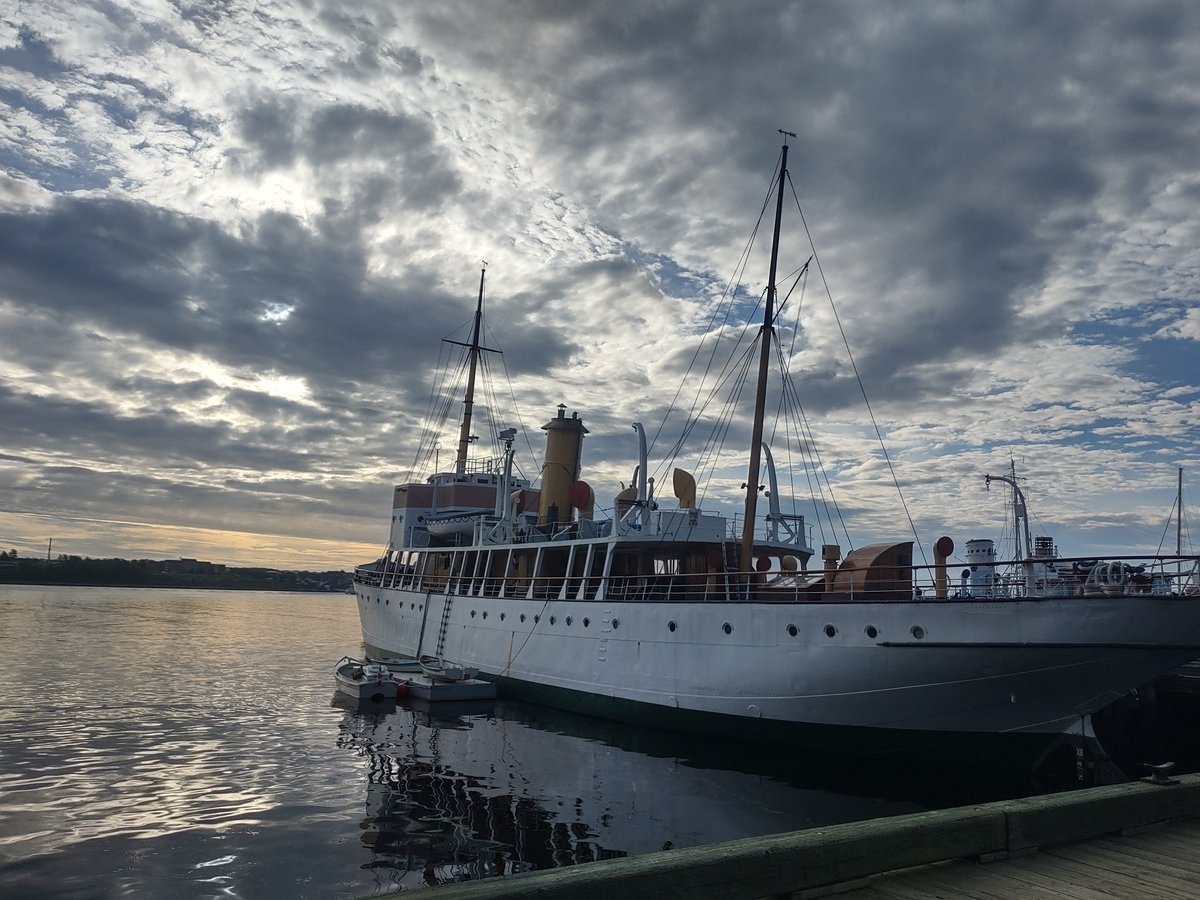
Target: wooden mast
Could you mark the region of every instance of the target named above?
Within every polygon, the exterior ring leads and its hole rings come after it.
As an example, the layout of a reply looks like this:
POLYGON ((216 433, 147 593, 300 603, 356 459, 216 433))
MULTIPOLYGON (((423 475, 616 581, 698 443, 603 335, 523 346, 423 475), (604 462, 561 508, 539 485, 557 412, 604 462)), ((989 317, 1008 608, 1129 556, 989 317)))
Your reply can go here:
POLYGON ((460 475, 465 473, 466 464, 471 437, 471 425, 473 405, 473 398, 477 366, 480 350, 479 340, 480 336, 484 282, 487 268, 482 268, 477 305, 474 321, 472 341, 469 347, 469 369, 464 404, 464 411, 460 432, 456 463, 456 473, 460 475))
POLYGON ((776 292, 776 275, 788 152, 787 137, 795 137, 794 134, 780 130, 784 137, 779 174, 777 200, 764 318, 760 333, 761 345, 750 456, 746 489, 745 511, 739 561, 740 570, 748 574, 752 571, 753 543, 760 472, 762 436, 763 436, 768 373, 774 336, 774 304, 776 292))

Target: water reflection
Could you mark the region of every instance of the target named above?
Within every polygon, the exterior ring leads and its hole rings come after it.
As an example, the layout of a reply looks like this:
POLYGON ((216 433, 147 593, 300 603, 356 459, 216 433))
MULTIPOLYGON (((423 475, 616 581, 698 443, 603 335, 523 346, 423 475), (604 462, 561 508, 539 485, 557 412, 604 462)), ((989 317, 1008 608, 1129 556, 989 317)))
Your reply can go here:
POLYGON ((981 780, 978 775, 854 763, 842 766, 830 760, 764 750, 751 745, 634 728, 522 703, 430 704, 410 699, 358 705, 339 696, 333 702, 344 709, 337 745, 367 760, 365 809, 360 838, 371 854, 370 867, 390 870, 393 885, 408 888, 565 865, 938 807, 1025 795, 1045 788, 1031 780, 981 780))
POLYGON ((705 843, 1032 792, 1036 784, 987 784, 943 771, 877 769, 612 723, 516 702, 466 707, 411 703, 379 709, 331 707, 332 666, 342 655, 362 655, 356 605, 352 597, 195 591, 6 587, 0 595, 0 897, 216 896, 352 898, 410 887, 705 843))

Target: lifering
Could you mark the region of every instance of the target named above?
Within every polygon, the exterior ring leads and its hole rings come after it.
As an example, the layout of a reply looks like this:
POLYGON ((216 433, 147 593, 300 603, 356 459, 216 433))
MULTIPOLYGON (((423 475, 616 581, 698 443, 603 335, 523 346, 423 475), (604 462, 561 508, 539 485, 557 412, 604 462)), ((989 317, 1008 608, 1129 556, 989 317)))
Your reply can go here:
POLYGON ((1119 562, 1111 562, 1106 564, 1102 567, 1101 578, 1104 584, 1114 586, 1120 586, 1124 584, 1127 576, 1124 570, 1124 565, 1119 562))

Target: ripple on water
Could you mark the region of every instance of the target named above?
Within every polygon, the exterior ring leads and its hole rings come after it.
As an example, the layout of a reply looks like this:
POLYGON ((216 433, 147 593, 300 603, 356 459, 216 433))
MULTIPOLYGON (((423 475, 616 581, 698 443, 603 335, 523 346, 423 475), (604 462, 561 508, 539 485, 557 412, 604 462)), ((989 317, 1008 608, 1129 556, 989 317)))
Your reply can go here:
MULTIPOLYGON (((393 705, 363 709, 331 705, 333 662, 362 652, 354 597, 228 592, 0 587, 0 779, 0 896, 351 897, 659 849, 669 840, 676 847, 923 808, 922 802, 865 794, 854 773, 855 794, 829 791, 829 766, 816 770, 817 788, 798 780, 793 760, 775 765, 731 753, 696 761, 721 743, 661 735, 517 704, 498 703, 494 711, 449 713, 393 705)), ((996 798, 978 793, 967 802, 996 798)))

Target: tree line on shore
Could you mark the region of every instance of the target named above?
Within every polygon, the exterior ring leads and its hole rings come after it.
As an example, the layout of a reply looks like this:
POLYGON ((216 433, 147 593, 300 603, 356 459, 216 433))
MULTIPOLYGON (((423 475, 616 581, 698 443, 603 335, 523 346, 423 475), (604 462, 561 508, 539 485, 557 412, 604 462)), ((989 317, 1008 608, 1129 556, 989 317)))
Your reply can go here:
POLYGON ((261 567, 236 567, 199 563, 194 560, 130 560, 117 558, 99 559, 63 554, 54 559, 20 557, 16 550, 0 551, 0 583, 101 585, 116 586, 181 587, 257 590, 306 591, 345 591, 351 588, 351 574, 344 571, 317 572, 284 570, 261 567))

